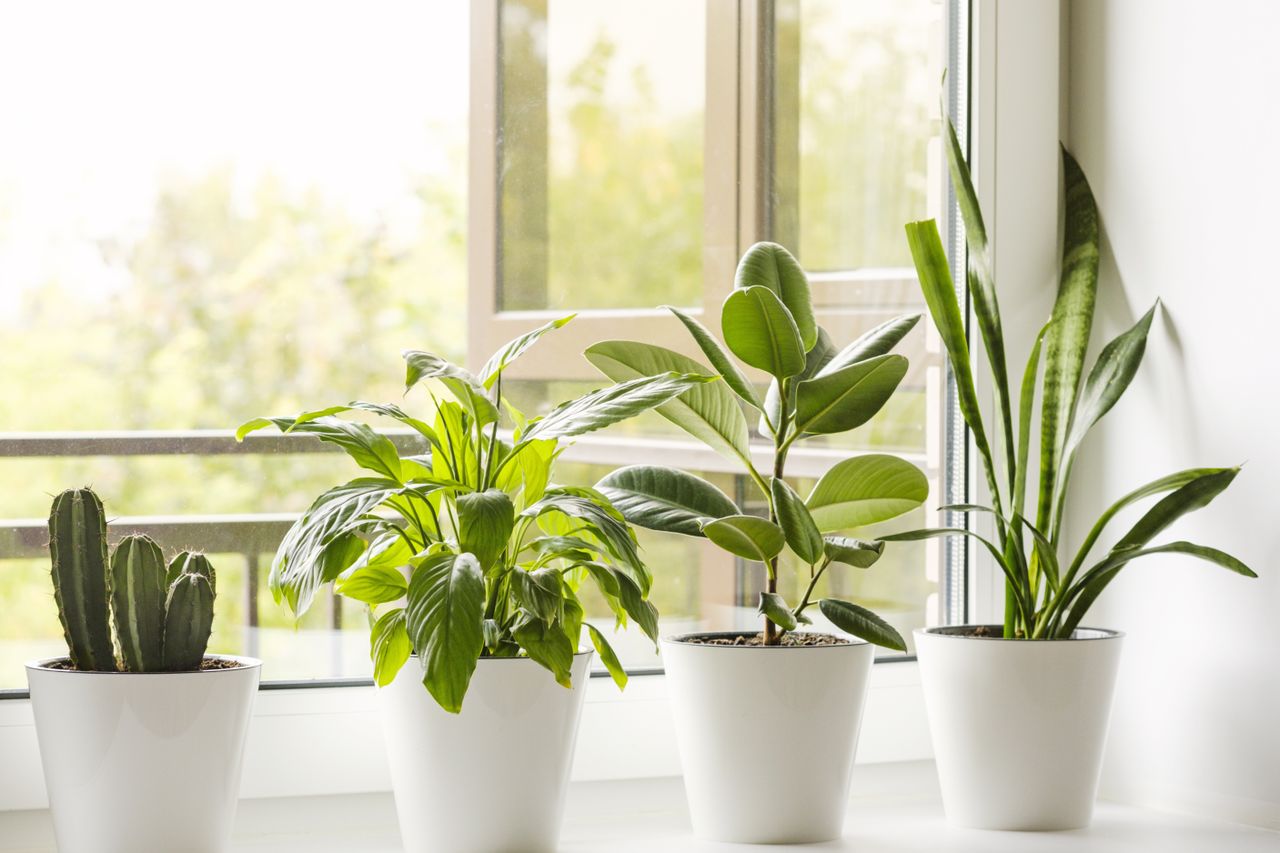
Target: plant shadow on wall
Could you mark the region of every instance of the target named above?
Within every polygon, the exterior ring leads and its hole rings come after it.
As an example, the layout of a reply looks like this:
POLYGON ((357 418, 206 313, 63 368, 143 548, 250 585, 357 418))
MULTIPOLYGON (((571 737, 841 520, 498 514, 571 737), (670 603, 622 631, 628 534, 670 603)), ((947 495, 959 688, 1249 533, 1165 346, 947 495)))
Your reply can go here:
POLYGON ((1257 577, 1241 560, 1217 548, 1183 540, 1157 541, 1181 517, 1206 507, 1236 479, 1239 467, 1189 468, 1136 487, 1102 511, 1077 547, 1068 548, 1063 536, 1067 490, 1080 448, 1090 430, 1115 406, 1137 374, 1158 304, 1101 349, 1091 368, 1085 369, 1098 293, 1100 230, 1097 206, 1081 166, 1063 148, 1064 228, 1060 284, 1051 316, 1035 338, 1014 398, 985 226, 955 128, 948 122, 945 142, 950 171, 965 226, 968 286, 989 371, 997 417, 991 430, 982 416, 964 319, 935 222, 910 222, 905 230, 930 313, 946 347, 960 407, 982 464, 989 504, 963 504, 942 508, 992 521, 990 537, 969 526, 920 529, 881 537, 889 542, 960 536, 973 538, 1004 576, 1004 624, 945 627, 916 631, 917 649, 944 804, 950 821, 966 827, 1013 830, 1064 830, 1084 827, 1091 823, 1123 633, 1081 626, 1092 605, 1129 563, 1140 558, 1170 554, 1194 557, 1246 577, 1257 577), (1117 537, 1107 531, 1126 509, 1160 496, 1117 537), (1039 459, 1030 457, 1038 395, 1039 459))

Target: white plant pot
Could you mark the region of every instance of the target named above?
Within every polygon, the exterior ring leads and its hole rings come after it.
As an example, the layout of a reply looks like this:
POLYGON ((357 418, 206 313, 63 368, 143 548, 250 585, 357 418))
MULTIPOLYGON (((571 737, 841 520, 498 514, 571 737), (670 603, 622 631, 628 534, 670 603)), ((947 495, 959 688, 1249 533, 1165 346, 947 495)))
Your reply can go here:
MULTIPOLYGON (((874 650, 868 643, 807 647, 718 646, 687 642, 683 636, 663 640, 663 656, 694 833, 707 840, 766 844, 823 842, 841 838, 848 801, 848 788, 874 650)), ((741 631, 690 636, 741 636, 741 631)))
POLYGON ((997 637, 963 636, 975 626, 958 626, 915 631, 916 646, 944 805, 948 820, 957 826, 982 829, 1052 831, 1087 827, 1090 822, 1098 784, 1123 633, 1079 628, 1070 640, 1006 640, 999 637, 1000 626, 991 626, 997 637))
POLYGON ((589 672, 592 651, 582 651, 574 657, 571 690, 558 685, 549 671, 527 658, 480 658, 459 714, 445 713, 422 685, 422 670, 416 657, 410 659, 391 684, 377 691, 403 844, 406 853, 551 853, 556 849, 563 813, 564 799, 589 672))
POLYGON ((249 658, 209 656, 242 664, 235 668, 176 673, 119 673, 85 672, 47 668, 55 659, 27 663, 27 674, 46 784, 59 853, 222 853, 227 850, 239 788, 244 743, 262 662, 249 658))

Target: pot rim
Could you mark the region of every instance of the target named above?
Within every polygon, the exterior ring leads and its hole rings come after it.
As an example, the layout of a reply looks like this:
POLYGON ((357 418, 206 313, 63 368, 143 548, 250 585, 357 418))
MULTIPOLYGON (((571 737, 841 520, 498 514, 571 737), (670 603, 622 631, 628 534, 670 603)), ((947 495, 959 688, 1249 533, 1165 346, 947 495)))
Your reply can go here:
POLYGON ((840 644, 797 646, 755 646, 717 645, 692 642, 692 638, 732 638, 757 635, 760 631, 752 630, 736 630, 732 631, 706 631, 664 636, 661 641, 665 644, 678 645, 720 650, 759 651, 770 652, 786 651, 795 652, 828 649, 844 649, 870 645, 867 641, 854 637, 833 634, 829 636, 837 636, 846 641, 840 644))
POLYGON ((245 656, 214 654, 205 654, 204 659, 238 662, 238 667, 205 670, 166 672, 85 671, 54 668, 50 664, 64 662, 70 659, 68 655, 62 655, 25 662, 25 670, 36 671, 72 676, 122 676, 145 677, 176 676, 190 676, 194 675, 207 676, 222 674, 238 673, 261 668, 262 660, 245 656))
POLYGON ((998 624, 968 623, 963 625, 940 626, 914 629, 913 634, 919 637, 925 636, 955 640, 985 642, 1012 642, 1016 643, 1029 642, 1034 644, 1049 643, 1071 643, 1093 641, 1118 640, 1125 638, 1125 633, 1118 630, 1083 626, 1076 628, 1073 636, 1068 638, 1046 638, 1030 640, 1019 638, 1006 638, 1002 636, 974 636, 959 632, 980 628, 987 628, 1003 630, 1003 626, 998 624))

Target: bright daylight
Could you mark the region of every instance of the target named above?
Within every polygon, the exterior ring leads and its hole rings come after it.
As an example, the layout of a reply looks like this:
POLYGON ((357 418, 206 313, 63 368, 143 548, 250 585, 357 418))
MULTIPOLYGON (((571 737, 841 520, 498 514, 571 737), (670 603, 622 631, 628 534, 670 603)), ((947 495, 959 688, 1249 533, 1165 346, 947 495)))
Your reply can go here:
POLYGON ((1274 240, 1280 171, 1265 144, 1280 128, 1265 105, 1280 82, 1280 9, 1266 0, 229 0, 70 0, 0 5, 0 503, 0 853, 728 853, 760 849, 962 853, 1263 853, 1280 849, 1280 547, 1263 493, 1280 471, 1262 350, 1272 300, 1256 249, 1274 240))

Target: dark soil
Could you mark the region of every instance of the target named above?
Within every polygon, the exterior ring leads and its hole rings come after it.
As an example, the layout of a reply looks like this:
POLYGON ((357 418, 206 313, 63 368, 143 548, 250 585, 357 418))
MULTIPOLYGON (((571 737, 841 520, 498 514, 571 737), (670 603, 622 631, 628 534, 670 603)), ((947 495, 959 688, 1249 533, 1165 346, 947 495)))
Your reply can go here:
MULTIPOLYGON (((205 658, 202 663, 200 671, 228 670, 241 668, 242 664, 236 661, 216 658, 205 658)), ((70 659, 64 658, 53 662, 47 665, 47 669, 63 671, 79 671, 71 663, 70 659)))
POLYGON ((971 631, 964 635, 976 637, 990 637, 1003 638, 1003 630, 998 630, 992 626, 983 625, 977 627, 971 631))
MULTIPOLYGON (((785 647, 800 647, 846 645, 850 644, 849 640, 833 635, 808 632, 784 633, 778 645, 785 647)), ((755 647, 764 646, 764 637, 762 632, 754 635, 741 635, 734 637, 703 637, 693 636, 682 638, 682 641, 697 644, 724 646, 736 646, 755 647)))

